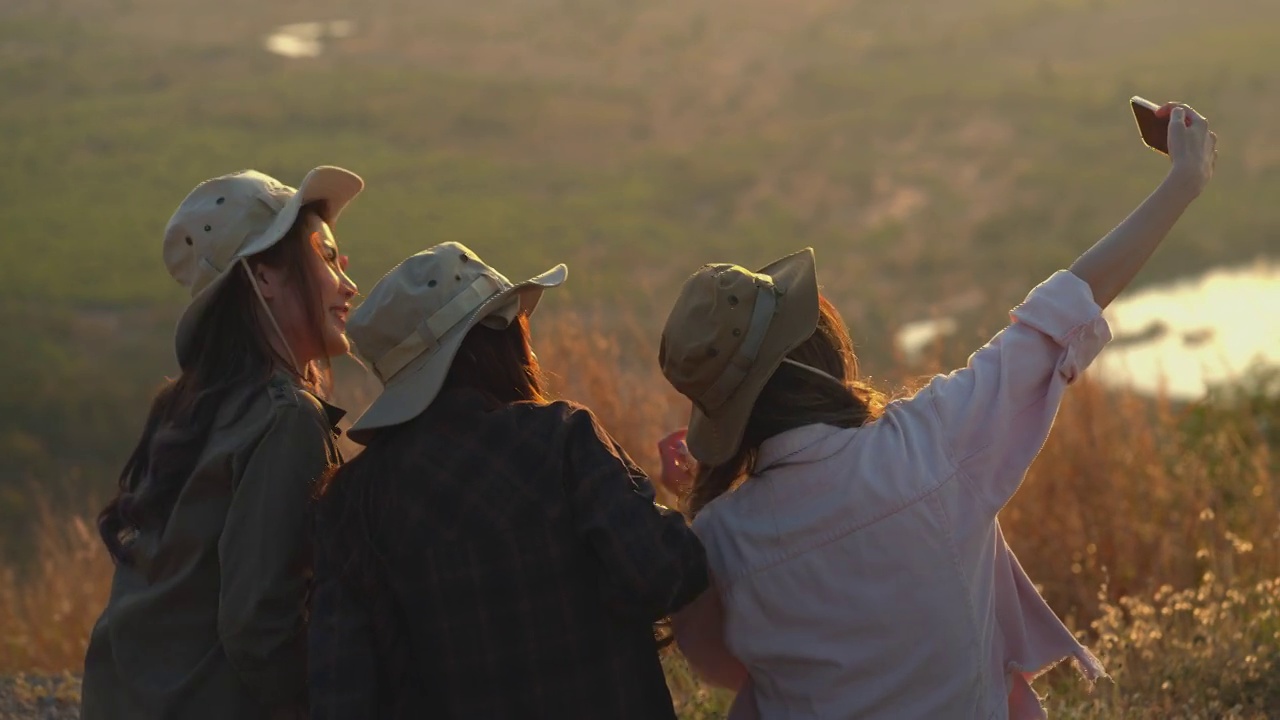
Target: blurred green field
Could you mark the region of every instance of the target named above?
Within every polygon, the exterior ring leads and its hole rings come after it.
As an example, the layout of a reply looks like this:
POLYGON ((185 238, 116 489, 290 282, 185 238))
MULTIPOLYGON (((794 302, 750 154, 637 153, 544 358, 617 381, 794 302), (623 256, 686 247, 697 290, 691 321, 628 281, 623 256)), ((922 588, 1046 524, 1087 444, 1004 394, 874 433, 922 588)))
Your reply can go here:
POLYGON ((147 395, 173 366, 168 337, 184 297, 160 264, 159 241, 168 214, 197 180, 251 166, 295 184, 313 164, 338 163, 364 174, 370 188, 344 217, 337 234, 366 288, 399 258, 438 241, 462 240, 513 277, 567 260, 573 277, 548 311, 589 308, 598 318, 654 333, 680 280, 703 261, 759 264, 802 245, 816 247, 825 288, 847 314, 869 370, 892 375, 891 330, 935 311, 968 310, 960 345, 972 344, 1031 283, 1066 263, 1123 216, 1161 178, 1166 161, 1139 146, 1126 100, 1132 94, 1189 101, 1207 114, 1222 137, 1219 178, 1141 277, 1148 283, 1276 252, 1280 208, 1280 146, 1272 140, 1280 110, 1280 4, 1267 0, 1206 3, 1187 0, 899 0, 892 3, 825 0, 558 0, 303 2, 156 0, 7 0, 0 8, 0 266, 6 269, 0 360, 0 523, 18 518, 30 483, 107 486, 138 431, 147 395), (265 52, 262 38, 282 22, 350 19, 356 31, 315 59, 288 60, 265 52))

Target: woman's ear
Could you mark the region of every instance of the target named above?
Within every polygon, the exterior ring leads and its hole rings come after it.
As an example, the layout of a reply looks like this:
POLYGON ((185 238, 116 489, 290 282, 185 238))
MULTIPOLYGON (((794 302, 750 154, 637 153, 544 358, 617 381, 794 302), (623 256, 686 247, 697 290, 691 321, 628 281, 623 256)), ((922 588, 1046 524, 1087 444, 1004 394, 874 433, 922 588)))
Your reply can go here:
POLYGON ((271 267, 262 262, 252 267, 253 278, 265 300, 269 302, 282 296, 285 278, 284 273, 279 269, 271 267))

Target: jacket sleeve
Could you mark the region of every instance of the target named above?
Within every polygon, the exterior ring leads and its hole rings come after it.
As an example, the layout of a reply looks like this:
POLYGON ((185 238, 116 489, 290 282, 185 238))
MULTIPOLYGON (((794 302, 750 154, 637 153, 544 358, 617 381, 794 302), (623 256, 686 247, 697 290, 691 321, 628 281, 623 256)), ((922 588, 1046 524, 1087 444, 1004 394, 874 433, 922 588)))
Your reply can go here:
POLYGON ((708 587, 709 577, 705 550, 681 514, 657 504, 653 487, 647 476, 603 429, 591 413, 581 408, 571 411, 564 428, 565 484, 578 532, 599 563, 604 593, 611 606, 655 621, 689 603, 708 587))
POLYGON ((310 566, 310 500, 313 483, 329 465, 330 430, 305 406, 287 404, 275 407, 273 421, 249 456, 232 497, 219 546, 221 580, 217 630, 229 661, 247 687, 265 704, 274 705, 303 699, 306 695, 306 606, 310 566))
POLYGON ((1011 312, 1012 323, 971 356, 966 367, 944 376, 938 376, 911 401, 926 404, 931 408, 938 434, 953 464, 960 469, 983 514, 993 517, 1013 495, 1048 436, 1066 389, 1089 365, 1112 336, 1087 284, 1066 270, 1059 272, 1031 291, 1026 300, 1011 312))
POLYGON ((327 521, 325 504, 322 499, 317 515, 316 533, 315 586, 312 595, 309 627, 308 658, 310 712, 312 720, 360 720, 378 716, 377 660, 371 612, 366 603, 340 576, 339 560, 333 556, 329 541, 333 540, 335 531, 327 521))

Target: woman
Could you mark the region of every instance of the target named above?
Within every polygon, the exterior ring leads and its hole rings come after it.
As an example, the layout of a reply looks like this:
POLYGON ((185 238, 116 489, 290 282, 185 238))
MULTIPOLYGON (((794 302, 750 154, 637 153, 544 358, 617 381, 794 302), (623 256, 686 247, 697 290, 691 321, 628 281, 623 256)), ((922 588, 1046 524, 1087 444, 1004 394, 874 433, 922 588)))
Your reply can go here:
POLYGON ((692 600, 708 586, 703 548, 680 515, 655 505, 652 484, 585 407, 547 400, 527 323, 545 289, 562 284, 567 272, 563 265, 515 286, 462 245, 446 243, 411 256, 386 275, 352 316, 350 332, 357 350, 386 387, 349 433, 367 448, 326 482, 317 510, 316 581, 310 629, 311 710, 313 718, 675 718, 656 649, 652 623, 692 600))
POLYGON ((741 688, 735 715, 797 718, 1035 718, 1044 714, 1029 681, 1063 658, 1072 658, 1086 678, 1100 677, 1104 670, 1044 603, 1002 537, 996 514, 1012 496, 1048 434, 1064 391, 1111 338, 1100 311, 1127 285, 1213 174, 1216 140, 1203 118, 1185 106, 1165 105, 1173 166, 1166 179, 1139 208, 1070 267, 1040 284, 1012 314, 1013 323, 970 358, 968 366, 934 380, 912 398, 888 404, 858 381, 852 345, 837 312, 819 295, 811 250, 793 254, 755 273, 730 265, 704 267, 686 283, 666 324, 660 361, 667 379, 695 405, 686 440, 697 465, 690 502, 695 528, 706 546, 716 587, 675 618, 676 639, 693 664, 715 682, 741 688))
POLYGON ((199 184, 180 205, 167 226, 163 255, 170 274, 193 295, 177 326, 176 347, 181 373, 155 397, 141 438, 120 475, 118 496, 99 515, 100 534, 116 566, 110 599, 92 633, 84 666, 82 716, 87 720, 161 718, 278 718, 305 715, 305 608, 309 579, 309 500, 315 479, 340 460, 333 438, 341 412, 321 400, 329 385, 328 358, 348 352, 345 325, 349 302, 356 292, 332 234, 332 224, 364 184, 358 176, 338 168, 320 167, 308 174, 297 191, 253 170, 220 177, 199 184))

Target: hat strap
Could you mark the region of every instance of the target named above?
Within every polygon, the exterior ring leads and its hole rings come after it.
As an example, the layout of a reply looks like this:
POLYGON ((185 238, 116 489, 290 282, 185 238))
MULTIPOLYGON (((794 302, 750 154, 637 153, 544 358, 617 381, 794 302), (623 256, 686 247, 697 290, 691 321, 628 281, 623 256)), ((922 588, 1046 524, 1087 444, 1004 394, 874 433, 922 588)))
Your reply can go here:
POLYGON ((830 374, 816 367, 803 363, 799 362, 788 357, 784 357, 782 362, 831 380, 843 386, 845 382, 830 374))
POLYGON ((704 410, 713 410, 724 404, 732 393, 739 387, 756 361, 776 309, 777 301, 776 290, 772 284, 758 285, 757 297, 746 336, 716 382, 699 398, 699 402, 704 410))
POLYGON ((465 289, 434 313, 421 322, 407 338, 372 363, 375 372, 384 384, 415 359, 425 353, 433 352, 440 345, 440 338, 506 288, 496 279, 483 273, 465 289))
POLYGON ((282 343, 291 363, 294 372, 301 373, 302 369, 289 343, 266 301, 246 259, 242 256, 239 261, 248 277, 249 282, 261 304, 267 317, 282 343))

